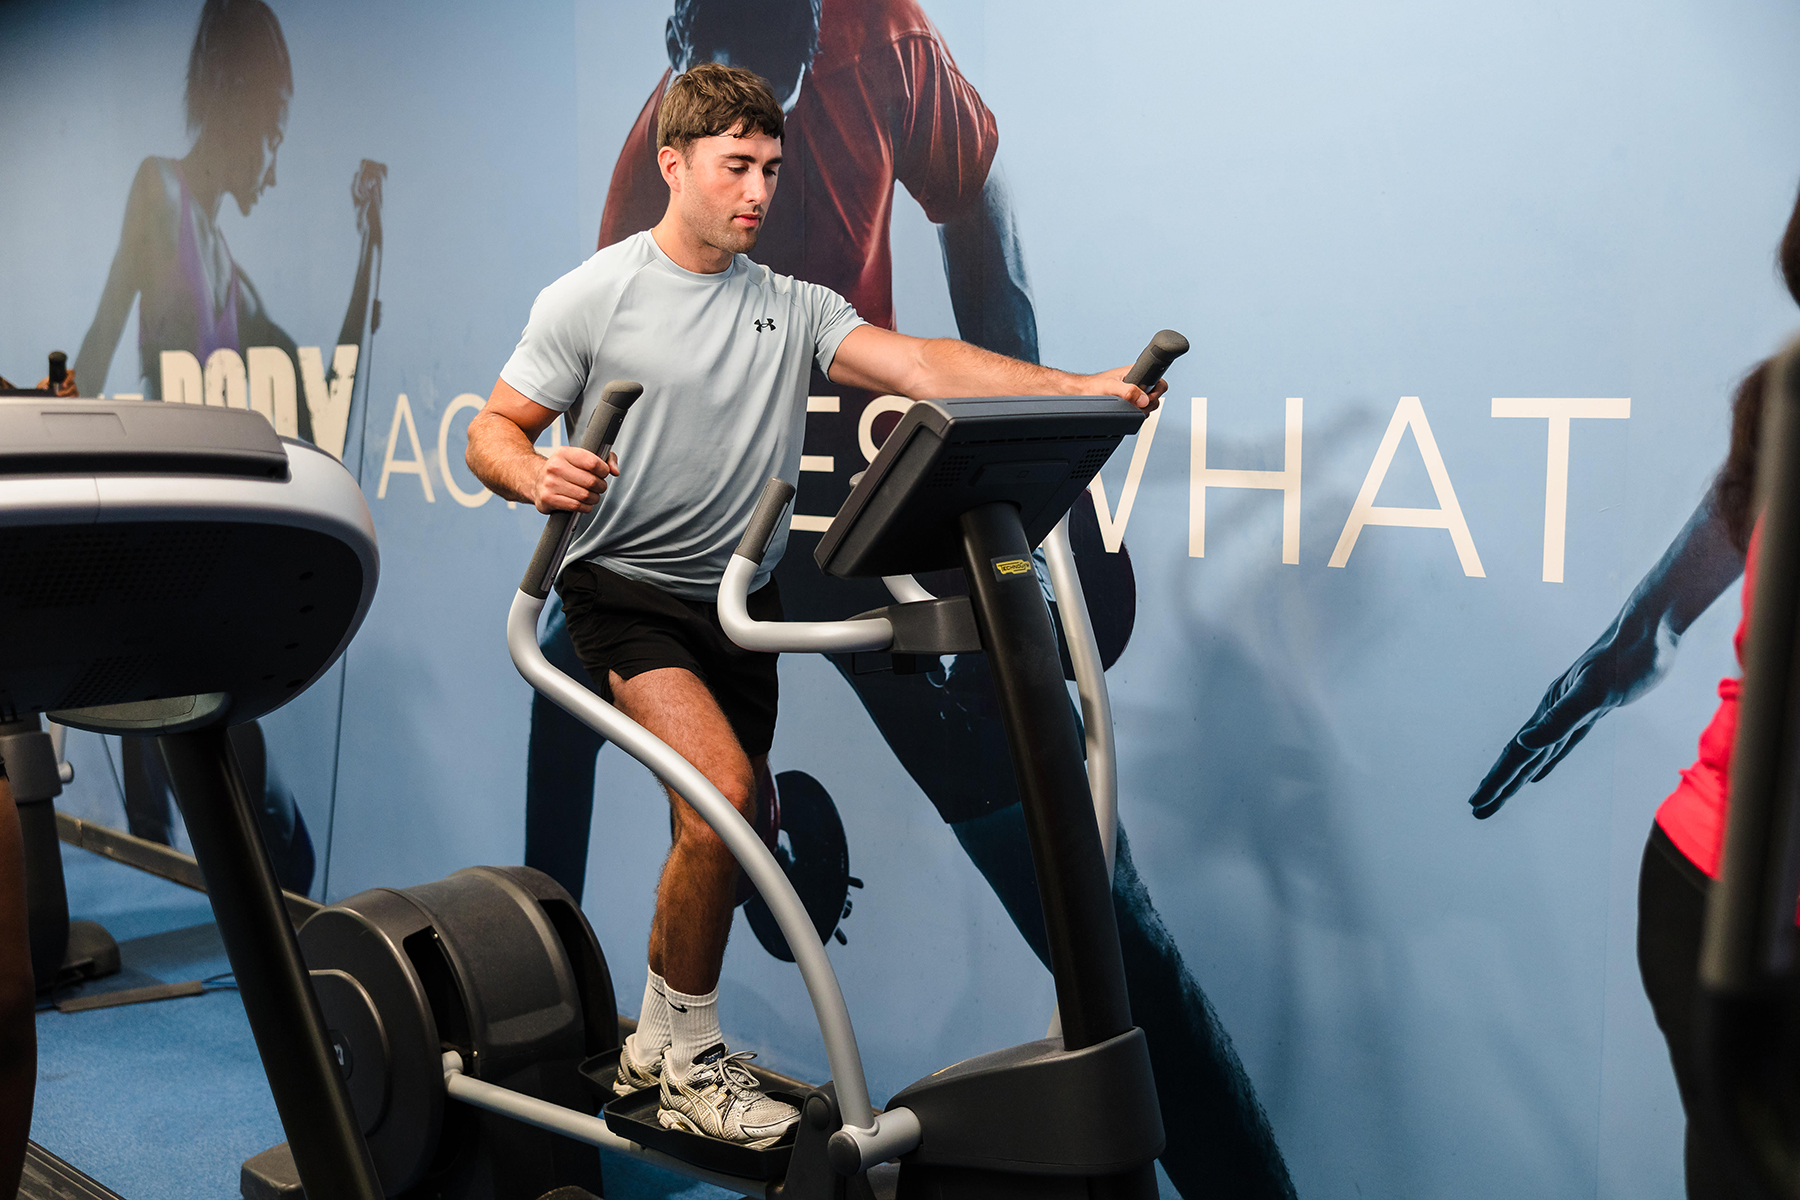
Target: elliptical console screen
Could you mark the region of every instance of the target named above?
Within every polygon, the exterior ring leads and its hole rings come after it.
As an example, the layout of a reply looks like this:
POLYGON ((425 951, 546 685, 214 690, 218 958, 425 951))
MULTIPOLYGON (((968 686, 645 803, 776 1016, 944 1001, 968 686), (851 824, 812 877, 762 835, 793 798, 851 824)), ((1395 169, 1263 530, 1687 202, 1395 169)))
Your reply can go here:
POLYGON ((960 566, 960 514, 999 500, 1017 505, 1029 541, 1034 547, 1047 535, 1126 436, 1136 432, 1147 414, 1129 402, 1112 397, 1002 397, 917 402, 906 412, 821 539, 814 556, 822 570, 842 578, 923 572, 960 566))

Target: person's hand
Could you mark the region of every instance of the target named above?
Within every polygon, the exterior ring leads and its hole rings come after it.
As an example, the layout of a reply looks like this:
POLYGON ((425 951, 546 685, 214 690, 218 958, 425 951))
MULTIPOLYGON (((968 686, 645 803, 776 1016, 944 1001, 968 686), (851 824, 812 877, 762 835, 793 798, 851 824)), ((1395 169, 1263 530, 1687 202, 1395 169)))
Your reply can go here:
POLYGON ((1080 378, 1079 394, 1112 395, 1127 400, 1148 412, 1155 412, 1160 405, 1160 398, 1167 390, 1167 381, 1159 379, 1147 393, 1138 387, 1124 383, 1124 377, 1131 367, 1125 366, 1099 374, 1080 378))
MULTIPOLYGON (((55 389, 54 393, 57 398, 74 398, 78 395, 76 381, 76 371, 71 368, 66 370, 63 381, 55 389)), ((49 390, 51 385, 48 375, 36 384, 37 390, 49 390)))
POLYGON ((383 200, 383 187, 388 168, 385 164, 363 158, 352 182, 352 195, 357 214, 358 233, 366 236, 373 245, 382 245, 381 211, 383 200))
POLYGON ((1676 639, 1653 625, 1647 628, 1619 620, 1549 687, 1531 718, 1513 737, 1468 801, 1477 819, 1489 817, 1526 783, 1543 780, 1607 712, 1631 701, 1656 684, 1671 666, 1676 639))
POLYGON ((610 454, 605 462, 592 452, 574 446, 559 446, 543 457, 533 501, 538 511, 547 514, 559 511, 589 512, 607 487, 607 477, 619 475, 616 454, 610 454))

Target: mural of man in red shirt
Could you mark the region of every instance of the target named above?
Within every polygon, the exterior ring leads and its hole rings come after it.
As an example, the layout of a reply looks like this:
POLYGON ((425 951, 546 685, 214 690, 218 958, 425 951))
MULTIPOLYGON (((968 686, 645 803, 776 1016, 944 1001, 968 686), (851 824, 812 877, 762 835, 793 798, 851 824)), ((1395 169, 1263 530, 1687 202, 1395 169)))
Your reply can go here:
MULTIPOLYGON (((656 164, 655 132, 660 102, 674 74, 702 61, 747 67, 767 79, 787 111, 781 182, 751 257, 774 271, 832 287, 873 324, 895 327, 889 231, 896 183, 906 187, 939 231, 953 311, 962 339, 996 352, 1037 362, 1036 324, 1008 196, 996 160, 998 125, 914 0, 678 0, 666 27, 669 63, 627 136, 611 181, 598 239, 601 248, 656 224, 668 202, 656 164)), ((1169 1140, 1162 1166, 1183 1196, 1287 1197, 1295 1194, 1279 1150, 1228 1036, 1149 900, 1120 829, 1114 895, 1134 1019, 1146 1030, 1169 1140)), ((1023 816, 984 655, 960 656, 925 673, 859 672, 853 655, 831 656, 907 772, 929 797, 1042 961, 1048 953, 1023 816)), ((891 601, 879 581, 831 579, 813 566, 810 550, 907 402, 833 385, 815 369, 791 544, 776 574, 790 620, 835 619, 891 601)), ((534 701, 528 786, 526 861, 582 895, 599 738, 540 697, 534 701)), ((1129 638, 1136 607, 1129 555, 1104 552, 1091 503, 1084 498, 1071 521, 1072 541, 1104 661, 1109 668, 1129 638)), ((796 850, 795 886, 807 898, 806 818, 837 820, 829 799, 809 776, 783 775, 780 818, 796 850)), ((545 652, 581 678, 557 609, 545 629, 545 652)), ((937 595, 965 590, 959 571, 921 579, 937 595)), ((751 925, 771 952, 788 958, 785 943, 751 912, 751 925)), ((836 923, 835 907, 821 928, 828 935, 836 923)))

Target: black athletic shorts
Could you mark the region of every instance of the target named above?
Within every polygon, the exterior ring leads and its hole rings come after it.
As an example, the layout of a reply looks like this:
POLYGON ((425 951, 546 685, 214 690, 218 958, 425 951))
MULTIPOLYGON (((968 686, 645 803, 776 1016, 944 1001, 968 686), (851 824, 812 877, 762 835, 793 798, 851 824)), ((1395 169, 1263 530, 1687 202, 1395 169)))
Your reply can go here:
MULTIPOLYGON (((650 584, 626 578, 590 561, 580 561, 565 568, 558 585, 571 642, 600 695, 611 702, 609 671, 625 679, 659 668, 679 667, 693 672, 710 690, 748 756, 766 755, 772 744, 778 700, 777 654, 745 650, 732 643, 720 627, 716 604, 679 598, 650 584)), ((756 620, 779 621, 783 617, 778 588, 772 579, 747 598, 748 613, 756 620)))

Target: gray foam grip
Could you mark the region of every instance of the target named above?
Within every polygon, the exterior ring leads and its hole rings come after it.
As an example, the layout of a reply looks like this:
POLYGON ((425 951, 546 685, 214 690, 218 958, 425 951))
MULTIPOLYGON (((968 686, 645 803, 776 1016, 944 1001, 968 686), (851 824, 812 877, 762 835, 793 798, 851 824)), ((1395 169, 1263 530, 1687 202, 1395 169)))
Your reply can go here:
POLYGON ((1156 333, 1125 377, 1123 381, 1147 392, 1160 380, 1167 367, 1183 354, 1187 353, 1190 347, 1188 340, 1176 331, 1166 329, 1156 333))
POLYGON ((771 478, 766 484, 735 553, 760 565, 782 515, 795 493, 795 487, 778 478, 771 478))
MULTIPOLYGON (((602 456, 616 437, 624 416, 643 392, 642 384, 614 379, 605 386, 576 443, 577 447, 602 456)), ((579 514, 571 510, 550 514, 521 584, 521 590, 538 599, 546 599, 554 581, 553 573, 561 567, 560 559, 566 548, 566 538, 572 522, 579 514)))

